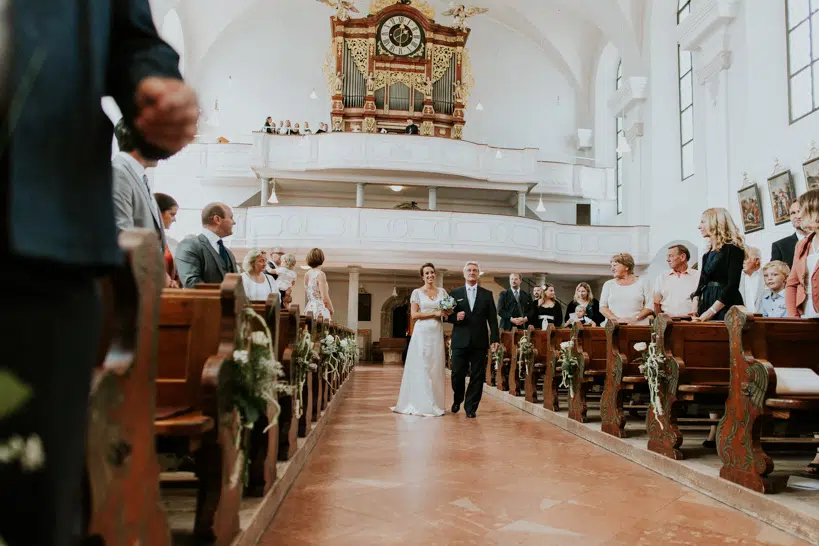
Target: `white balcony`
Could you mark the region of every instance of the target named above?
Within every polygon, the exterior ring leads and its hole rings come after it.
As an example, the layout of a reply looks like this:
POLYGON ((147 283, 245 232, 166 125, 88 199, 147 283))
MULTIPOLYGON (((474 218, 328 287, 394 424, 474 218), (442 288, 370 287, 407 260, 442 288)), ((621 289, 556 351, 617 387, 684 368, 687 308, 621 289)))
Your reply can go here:
POLYGON ((649 229, 645 227, 573 226, 524 218, 483 214, 351 208, 274 206, 236 209, 237 226, 229 244, 234 248, 281 246, 300 255, 313 247, 322 247, 335 267, 353 264, 371 268, 399 268, 414 267, 425 261, 434 261, 438 266, 458 270, 468 258, 478 258, 486 269, 503 271, 516 270, 547 271, 554 274, 587 274, 608 275, 611 255, 629 251, 640 266, 649 264, 649 229))

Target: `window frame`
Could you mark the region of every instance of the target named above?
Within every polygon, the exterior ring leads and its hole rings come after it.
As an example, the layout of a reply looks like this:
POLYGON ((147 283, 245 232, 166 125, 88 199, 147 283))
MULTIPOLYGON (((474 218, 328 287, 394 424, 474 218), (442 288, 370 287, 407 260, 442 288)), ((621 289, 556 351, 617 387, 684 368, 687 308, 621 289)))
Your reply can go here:
POLYGON ((808 4, 808 16, 799 22, 791 28, 790 21, 790 0, 784 0, 785 16, 786 56, 786 69, 788 84, 788 105, 789 121, 791 125, 819 111, 819 101, 816 100, 817 94, 815 90, 818 83, 814 76, 815 69, 819 66, 819 57, 814 58, 814 32, 813 17, 814 13, 819 12, 819 0, 806 0, 808 4), (809 63, 795 72, 791 72, 791 38, 793 31, 804 24, 808 24, 809 63), (795 118, 793 111, 793 79, 808 70, 810 85, 810 91, 812 108, 807 112, 795 118))
MULTIPOLYGON (((692 158, 695 149, 694 126, 694 87, 693 58, 690 51, 683 52, 678 44, 677 58, 678 78, 678 107, 680 150, 680 171, 681 181, 684 181, 694 176, 696 172, 696 168, 692 165, 691 172, 686 175, 685 166, 685 156, 686 148, 690 147, 692 151, 692 158), (690 91, 691 101, 689 105, 683 108, 683 81, 686 76, 690 76, 690 91), (691 112, 691 132, 690 139, 683 141, 683 131, 684 115, 690 110, 691 112), (684 74, 682 71, 681 58, 682 54, 687 54, 689 61, 688 69, 684 74)), ((677 21, 678 25, 691 14, 691 0, 678 0, 677 21)))
MULTIPOLYGON (((623 189, 623 181, 620 172, 623 159, 623 154, 617 151, 620 136, 625 137, 624 121, 620 115, 617 115, 615 119, 615 173, 616 185, 615 189, 616 197, 616 212, 618 216, 623 213, 623 201, 622 197, 623 189)), ((615 84, 615 91, 620 90, 622 83, 622 59, 618 63, 615 84)))

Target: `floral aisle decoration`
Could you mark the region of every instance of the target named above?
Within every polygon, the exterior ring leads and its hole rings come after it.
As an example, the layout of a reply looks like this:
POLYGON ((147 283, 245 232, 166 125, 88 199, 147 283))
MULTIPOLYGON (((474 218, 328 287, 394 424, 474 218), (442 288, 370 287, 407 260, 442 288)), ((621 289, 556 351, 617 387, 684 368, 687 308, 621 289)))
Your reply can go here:
POLYGON ((339 368, 341 364, 341 355, 340 338, 332 334, 328 333, 321 341, 321 351, 323 374, 324 379, 328 383, 332 382, 330 377, 337 378, 339 372, 339 368))
POLYGON ((248 443, 250 436, 244 432, 253 429, 258 420, 273 407, 273 414, 264 433, 277 423, 281 409, 276 398, 279 393, 292 394, 292 387, 278 380, 285 376, 282 367, 273 354, 272 337, 265 320, 248 306, 243 311, 244 318, 235 350, 230 363, 233 367, 232 400, 234 407, 238 410, 240 421, 240 432, 235 439, 240 450, 231 480, 232 485, 237 485, 240 471, 246 486, 249 475, 248 443))
POLYGON ((341 339, 339 343, 342 363, 342 371, 345 375, 349 373, 350 370, 354 368, 358 354, 358 350, 356 341, 353 335, 349 335, 341 339))
POLYGON ((297 414, 300 419, 303 414, 303 393, 308 374, 308 372, 318 370, 317 362, 318 356, 314 349, 314 345, 308 328, 305 326, 297 338, 295 349, 291 358, 295 364, 294 369, 295 375, 292 379, 297 396, 296 405, 297 414))
POLYGON ((659 417, 663 415, 663 411, 659 394, 660 384, 666 380, 667 376, 664 369, 665 357, 658 349, 656 341, 652 339, 651 343, 639 342, 634 345, 635 350, 642 353, 642 358, 643 362, 639 367, 639 371, 643 374, 647 381, 649 389, 650 403, 654 410, 655 417, 662 430, 663 426, 659 417))
POLYGON ((571 351, 573 341, 565 341, 560 344, 560 353, 558 357, 558 361, 561 366, 562 379, 559 387, 568 388, 570 398, 574 396, 574 377, 577 371, 578 365, 577 357, 571 351))
POLYGON ((528 369, 533 365, 537 352, 533 343, 531 342, 530 333, 526 331, 521 338, 518 345, 518 376, 521 382, 525 379, 528 373, 528 369))
POLYGON ((503 344, 499 343, 494 351, 491 352, 491 356, 494 368, 497 372, 502 365, 505 354, 505 348, 503 344))

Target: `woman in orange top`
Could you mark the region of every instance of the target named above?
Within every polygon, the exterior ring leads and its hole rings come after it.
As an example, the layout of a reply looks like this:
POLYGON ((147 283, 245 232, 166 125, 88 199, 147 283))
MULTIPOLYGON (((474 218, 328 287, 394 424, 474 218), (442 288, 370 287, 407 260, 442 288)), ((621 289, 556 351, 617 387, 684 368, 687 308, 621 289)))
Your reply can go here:
MULTIPOLYGON (((167 231, 176 220, 176 216, 179 208, 175 199, 168 195, 163 193, 153 193, 157 203, 164 228, 167 231)), ((179 288, 180 284, 175 268, 173 256, 167 244, 164 250, 164 256, 166 268, 166 287, 179 288)))
POLYGON ((802 195, 799 199, 801 228, 809 234, 798 243, 795 249, 793 265, 786 284, 786 301, 787 315, 793 317, 812 318, 819 317, 819 278, 817 274, 819 259, 819 242, 815 235, 819 227, 819 190, 811 190, 802 195))

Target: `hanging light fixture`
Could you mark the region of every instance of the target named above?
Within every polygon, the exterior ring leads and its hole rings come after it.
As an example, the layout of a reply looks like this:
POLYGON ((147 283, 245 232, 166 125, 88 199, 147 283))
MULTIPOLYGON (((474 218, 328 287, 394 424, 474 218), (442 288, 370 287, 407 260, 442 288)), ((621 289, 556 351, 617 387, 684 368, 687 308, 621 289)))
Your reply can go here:
POLYGON ((318 98, 318 97, 314 87, 309 95, 310 99, 315 100, 318 98))
POLYGON ((270 204, 278 204, 279 202, 278 198, 277 197, 275 186, 275 180, 271 180, 270 185, 271 183, 270 190, 270 196, 268 200, 269 205, 270 204))
POLYGON ((483 111, 484 109, 484 108, 481 102, 479 101, 477 104, 475 109, 478 111, 483 111))
POLYGON ((396 297, 398 296, 397 291, 397 289, 395 285, 394 285, 392 293, 392 297, 396 297))
POLYGON ((546 210, 542 198, 542 193, 539 198, 538 204, 536 208, 536 212, 545 212, 546 210))
POLYGON ((394 192, 400 192, 403 190, 403 186, 397 185, 393 185, 395 186, 390 186, 390 189, 394 192))
POLYGON ((501 150, 499 148, 496 152, 495 157, 497 159, 503 159, 503 155, 501 150))
POLYGON ((207 121, 207 124, 212 127, 219 127, 220 124, 218 104, 218 99, 215 100, 214 108, 209 117, 207 121))
POLYGON ((631 148, 625 136, 621 134, 622 135, 618 135, 616 151, 619 154, 625 154, 631 152, 631 148))

